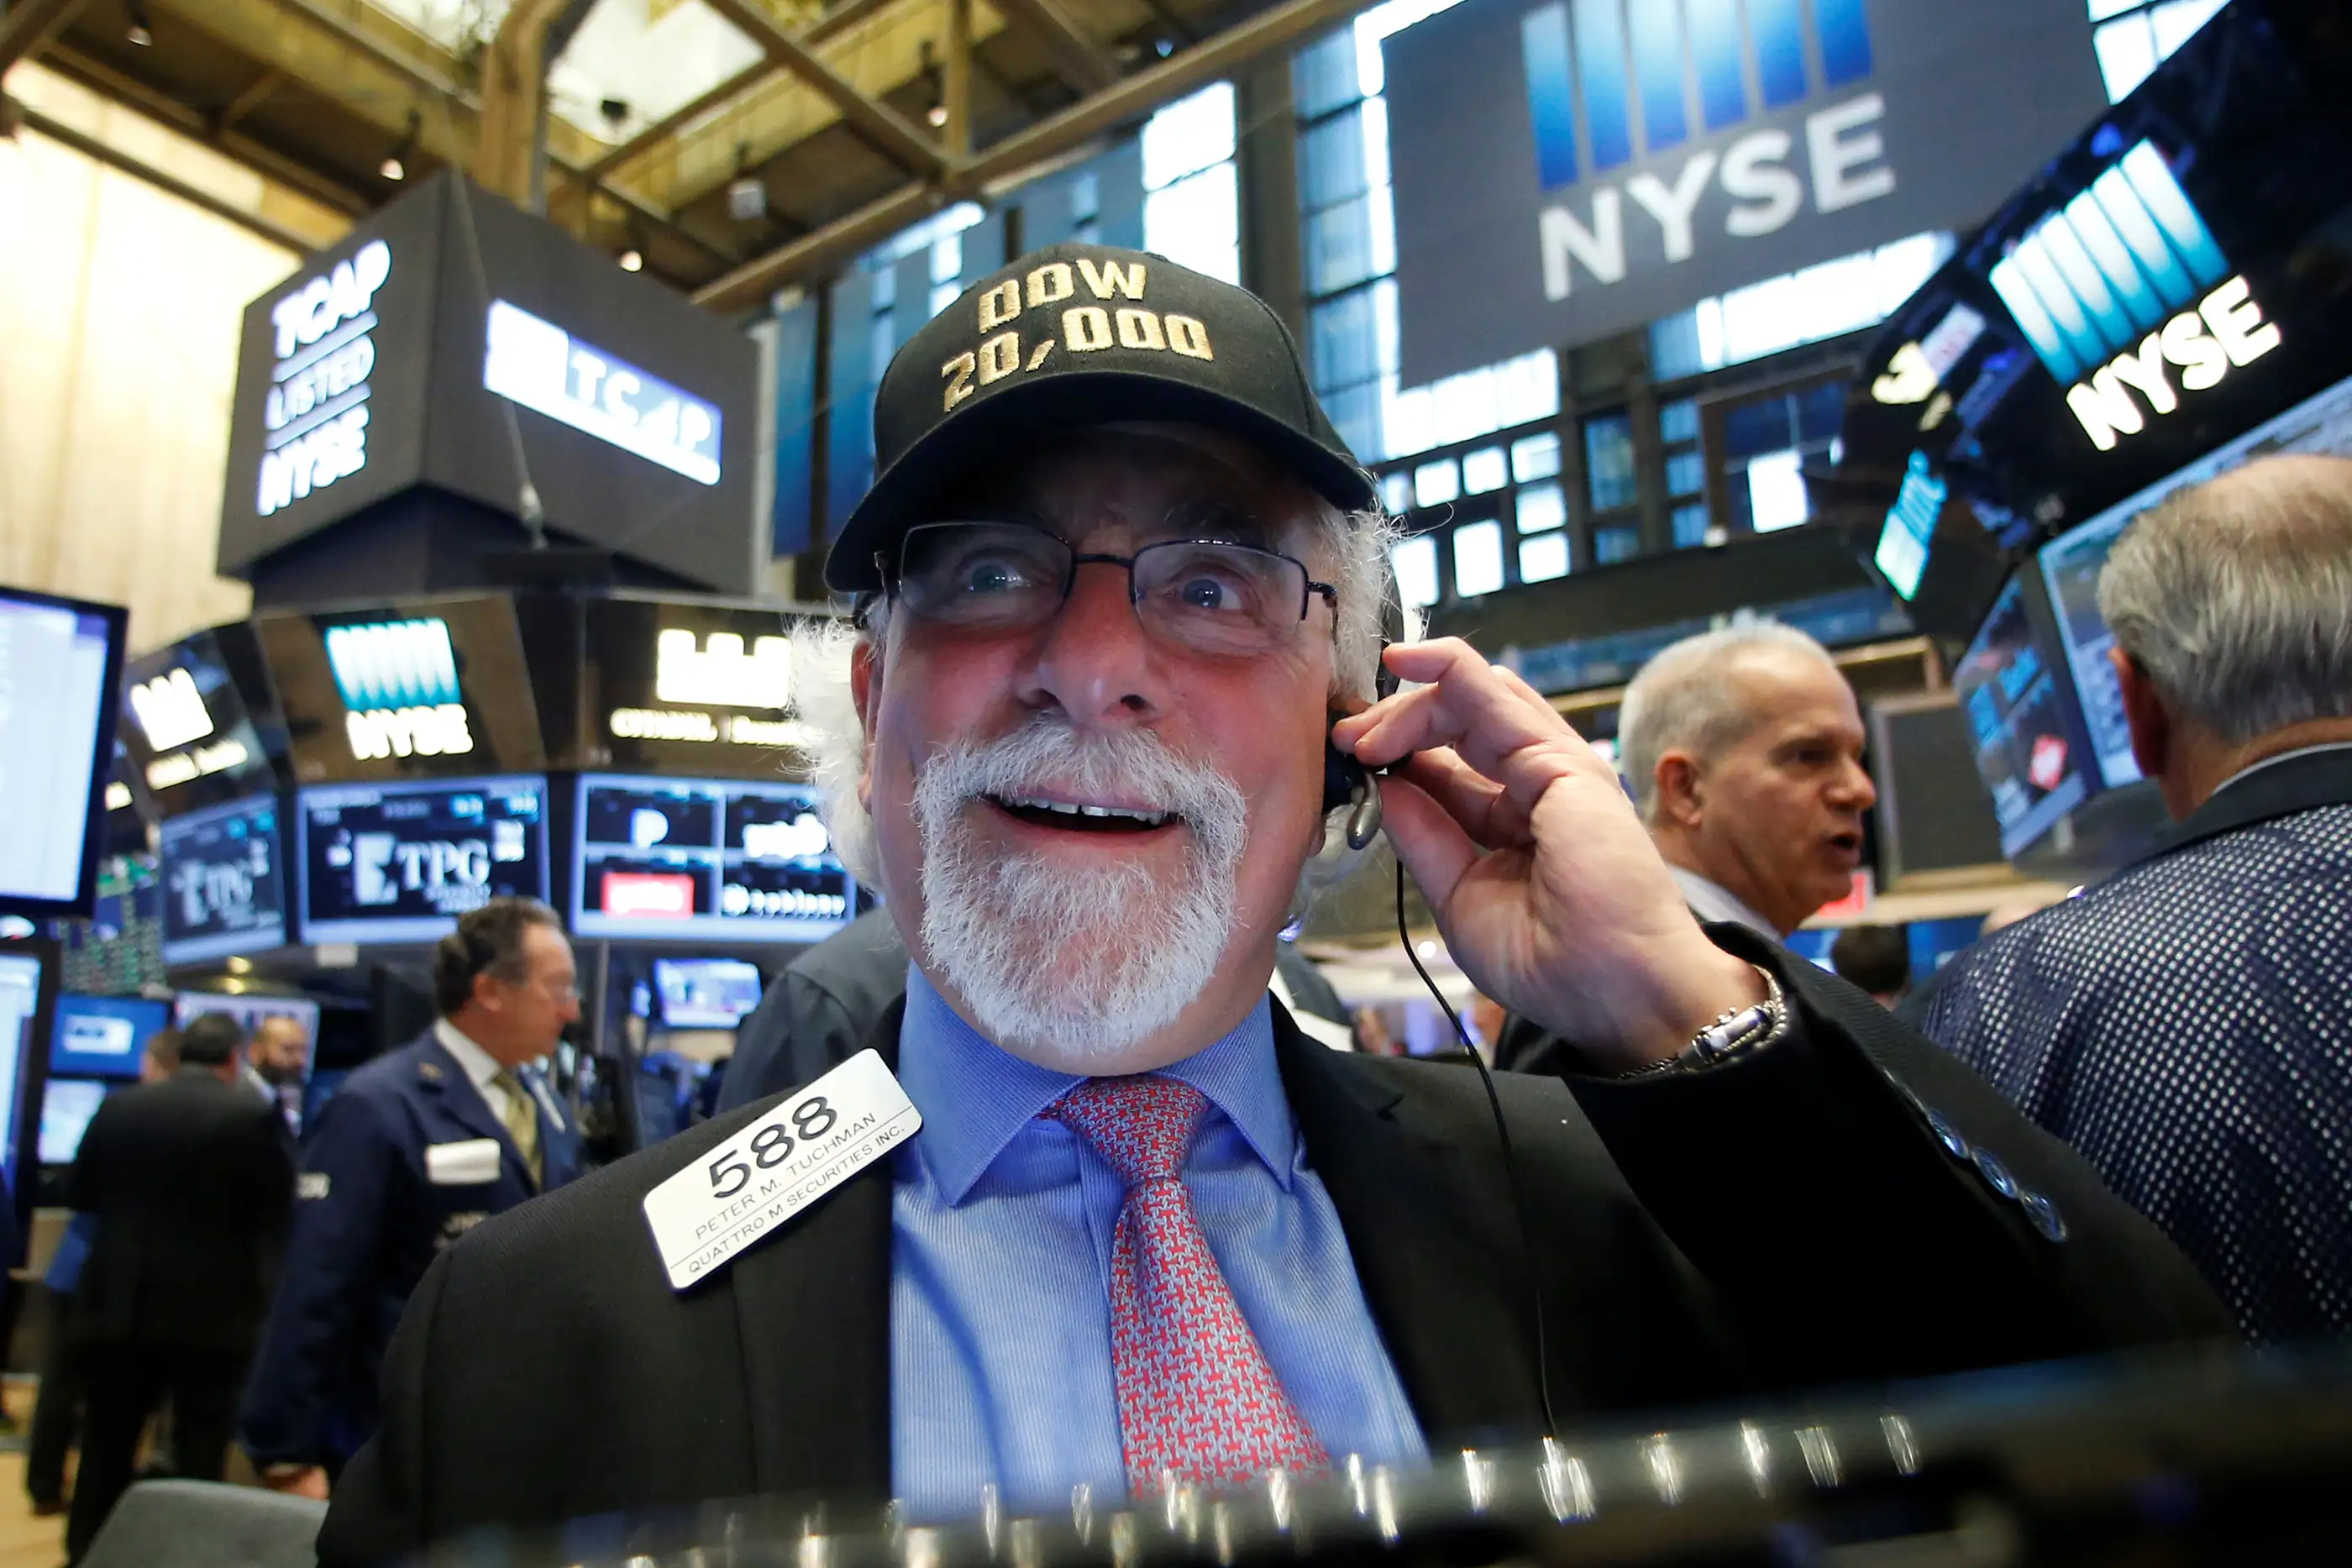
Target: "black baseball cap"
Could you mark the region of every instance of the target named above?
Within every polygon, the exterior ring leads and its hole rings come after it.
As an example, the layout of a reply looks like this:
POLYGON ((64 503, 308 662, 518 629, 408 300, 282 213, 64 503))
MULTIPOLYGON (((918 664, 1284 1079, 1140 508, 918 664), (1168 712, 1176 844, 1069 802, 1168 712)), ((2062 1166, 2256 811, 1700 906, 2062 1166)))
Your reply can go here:
POLYGON ((908 528, 933 519, 928 508, 977 459, 1053 431, 1137 420, 1190 421, 1247 438, 1335 506, 1355 511, 1374 503, 1374 485, 1338 434, 1314 395, 1296 342, 1268 306, 1246 290, 1140 251, 1067 243, 1029 254, 970 287, 899 349, 883 373, 873 414, 877 476, 833 544, 824 576, 836 591, 877 591, 884 586, 875 557, 890 552, 908 528))

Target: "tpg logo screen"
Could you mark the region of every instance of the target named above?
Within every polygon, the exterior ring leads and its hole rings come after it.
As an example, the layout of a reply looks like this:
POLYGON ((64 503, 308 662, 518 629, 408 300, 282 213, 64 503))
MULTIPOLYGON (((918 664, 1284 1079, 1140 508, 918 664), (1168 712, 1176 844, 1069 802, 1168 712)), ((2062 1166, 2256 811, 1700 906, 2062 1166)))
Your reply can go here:
POLYGON ((2106 102, 2079 0, 1469 0, 1391 37, 1384 47, 1398 243, 1403 381, 1410 385, 1546 344, 1573 343, 1654 321, 1711 294, 1929 230, 1978 223, 2106 102))

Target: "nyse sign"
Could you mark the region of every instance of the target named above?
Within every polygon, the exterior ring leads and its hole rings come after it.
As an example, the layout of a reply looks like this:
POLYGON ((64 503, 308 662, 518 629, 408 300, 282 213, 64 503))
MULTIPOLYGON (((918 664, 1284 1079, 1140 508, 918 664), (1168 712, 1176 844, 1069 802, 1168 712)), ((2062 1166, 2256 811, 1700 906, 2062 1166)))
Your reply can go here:
POLYGON ((325 632, 324 642, 330 667, 345 706, 346 738, 355 760, 379 760, 396 757, 460 755, 473 751, 474 743, 459 683, 454 648, 446 622, 437 617, 399 622, 339 625, 325 632))
POLYGON ((274 364, 264 407, 265 447, 257 481, 256 509, 263 517, 360 471, 366 462, 371 375, 375 364, 375 296, 391 275, 393 258, 387 242, 376 238, 322 277, 314 277, 273 304, 274 364))
POLYGON ((792 653, 789 637, 779 634, 745 638, 737 632, 715 632, 702 637, 687 629, 660 630, 656 638, 655 699, 665 707, 621 706, 610 711, 607 727, 616 738, 776 747, 799 747, 807 734, 799 720, 708 711, 709 707, 751 708, 774 712, 790 706, 792 653))
POLYGON ((1939 0, 1467 0, 1391 37, 1384 47, 1405 385, 1414 385, 1539 347, 1578 343, 1666 318, 1709 295, 1922 232, 1976 222, 2105 102, 2080 0, 1972 0, 1964 24, 1939 0))

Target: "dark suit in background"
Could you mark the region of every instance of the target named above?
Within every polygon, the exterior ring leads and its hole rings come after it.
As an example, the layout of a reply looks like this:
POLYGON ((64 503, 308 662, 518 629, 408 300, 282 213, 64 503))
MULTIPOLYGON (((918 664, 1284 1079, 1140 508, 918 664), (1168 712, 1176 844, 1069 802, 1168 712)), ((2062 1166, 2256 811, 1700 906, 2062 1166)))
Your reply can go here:
MULTIPOLYGON (((2230 1332, 2226 1313, 2162 1236, 2105 1192, 2081 1161, 1857 991, 1728 927, 1716 940, 1780 969, 1804 1021, 1801 1034, 1736 1067, 1628 1082, 1499 1076, 1528 1216, 1522 1234, 1480 1080, 1456 1068, 1333 1051, 1310 1041, 1276 1009, 1275 1049, 1290 1108, 1339 1217, 1370 1311, 1433 1453, 1535 1435, 1542 1426, 1526 1269, 1542 1270, 1551 1396, 1566 1427, 1664 1406, 1842 1381, 1902 1377, 2230 1332)), ((891 1489, 892 1160, 877 1160, 711 1279, 674 1293, 641 1213, 646 1193, 739 1134, 764 1106, 723 1115, 479 1229, 426 1273, 387 1362, 385 1430, 347 1469, 319 1542, 322 1563, 366 1563, 487 1522, 540 1526, 570 1517, 758 1492, 816 1493, 845 1505, 883 1500, 891 1489)), ((893 1007, 866 1042, 895 1062, 900 1010, 893 1007)))
POLYGON ((265 1312, 291 1194, 292 1167, 273 1111, 209 1071, 191 1065, 171 1079, 109 1095, 89 1123, 68 1178, 69 1207, 95 1218, 95 1234, 77 1288, 73 1322, 88 1378, 84 1438, 67 1535, 68 1553, 79 1556, 130 1480, 142 1427, 166 1392, 172 1400, 178 1470, 183 1476, 216 1480, 222 1472, 239 1385, 265 1312))
MULTIPOLYGON (((423 1038, 356 1071, 323 1108, 304 1148, 299 1194, 287 1261, 238 1421, 238 1436, 257 1466, 299 1463, 335 1470, 377 1424, 377 1383, 384 1349, 409 1296, 433 1259, 475 1224, 522 1203, 541 1191, 505 1128, 452 1053, 429 1030, 423 1038), (428 1151, 486 1141, 499 1146, 493 1180, 452 1181, 428 1151)), ((581 1140, 576 1124, 541 1098, 538 1116, 545 1188, 559 1186, 579 1174, 581 1140)))
MULTIPOLYGON (((908 955, 887 909, 877 906, 799 957, 769 986, 758 1008, 742 1020, 717 1103, 721 1113, 812 1082, 860 1050, 885 1011, 905 993, 908 955)), ((1313 964, 1284 943, 1277 947, 1277 968, 1301 1010, 1342 1025, 1351 1025, 1350 1016, 1332 988, 1313 964)))
POLYGON ((2162 850, 2084 894, 2041 912, 1964 952, 1947 965, 1923 1008, 1923 1030, 2090 1161, 2117 1195, 2153 1218, 2203 1270, 2255 1341, 2287 1341, 2352 1331, 2352 745, 2287 757, 2239 777, 2172 830, 2162 850))

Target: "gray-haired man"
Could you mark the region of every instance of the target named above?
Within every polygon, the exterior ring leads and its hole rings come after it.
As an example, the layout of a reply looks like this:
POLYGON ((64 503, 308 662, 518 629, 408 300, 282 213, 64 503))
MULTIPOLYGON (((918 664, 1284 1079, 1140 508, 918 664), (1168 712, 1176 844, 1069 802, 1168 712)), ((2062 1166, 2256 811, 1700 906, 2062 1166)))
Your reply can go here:
POLYGON ((1846 894, 1862 851, 1862 815, 1876 800, 1874 786, 1860 764, 1865 737, 1853 693, 1821 645, 1801 631, 1761 622, 1686 638, 1652 657, 1628 688, 1620 711, 1620 762, 1651 834, 1693 911, 1704 920, 1737 922, 1775 939, 1785 938, 1817 909, 1846 894))
POLYGON ((2118 541, 2098 586, 2137 758, 2177 822, 2162 850, 2089 893, 2025 919, 1958 959, 1926 1017, 1926 1030, 2092 1161, 2116 1192, 2163 1226, 2230 1302, 2251 1338, 2284 1341, 2352 1329, 2352 1173, 2343 1137, 2352 1120, 2352 461, 2296 455, 2267 459, 2172 498, 2137 521, 2118 541))

